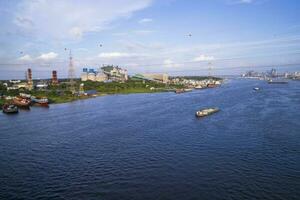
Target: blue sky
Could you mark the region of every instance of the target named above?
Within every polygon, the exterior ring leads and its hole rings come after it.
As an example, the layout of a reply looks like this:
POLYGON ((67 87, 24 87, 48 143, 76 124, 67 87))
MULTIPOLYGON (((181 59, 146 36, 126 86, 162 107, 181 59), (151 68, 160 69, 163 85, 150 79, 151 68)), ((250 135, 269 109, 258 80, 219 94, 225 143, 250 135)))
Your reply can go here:
MULTIPOLYGON (((65 48, 72 49, 77 73, 79 74, 82 67, 91 66, 96 68, 104 64, 116 64, 127 68, 130 74, 145 72, 167 72, 171 74, 185 74, 204 75, 208 73, 208 63, 212 64, 215 74, 237 74, 249 69, 267 70, 261 66, 281 66, 300 62, 300 2, 296 0, 135 0, 76 0, 72 1, 66 0, 14 0, 10 1, 0 0, 0 20, 1 24, 0 37, 0 78, 14 78, 11 76, 23 76, 25 68, 29 67, 33 68, 35 78, 48 76, 51 70, 56 69, 61 77, 67 76, 68 54, 65 48)), ((281 68, 283 70, 300 70, 298 66, 281 68)))

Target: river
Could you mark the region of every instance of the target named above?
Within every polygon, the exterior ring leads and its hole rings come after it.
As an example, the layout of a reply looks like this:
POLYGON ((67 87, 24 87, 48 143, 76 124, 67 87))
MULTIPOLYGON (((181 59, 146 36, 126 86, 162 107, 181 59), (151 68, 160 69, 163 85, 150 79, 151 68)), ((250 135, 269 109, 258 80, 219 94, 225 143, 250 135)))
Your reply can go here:
POLYGON ((206 200, 217 199, 290 199, 300 199, 300 82, 292 81, 287 84, 270 84, 256 80, 230 80, 220 88, 195 91, 181 94, 167 93, 116 95, 106 96, 69 103, 52 105, 48 109, 35 107, 28 111, 22 111, 16 115, 7 115, 0 113, 0 199, 76 199, 132 200, 139 199, 186 200, 199 199, 206 200), (198 109, 215 106, 221 108, 220 112, 202 119, 197 119, 194 114, 198 109), (252 87, 260 87, 261 91, 254 91, 252 87))

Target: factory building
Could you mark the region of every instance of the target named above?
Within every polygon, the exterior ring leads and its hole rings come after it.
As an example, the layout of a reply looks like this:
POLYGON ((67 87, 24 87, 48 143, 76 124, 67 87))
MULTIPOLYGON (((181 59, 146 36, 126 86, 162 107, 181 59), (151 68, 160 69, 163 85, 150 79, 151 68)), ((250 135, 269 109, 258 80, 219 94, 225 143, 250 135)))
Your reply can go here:
POLYGON ((105 81, 105 77, 102 77, 102 73, 98 71, 96 71, 92 68, 88 69, 89 68, 83 68, 83 70, 81 74, 81 81, 97 81, 102 82, 100 81, 105 81))
POLYGON ((168 74, 151 73, 150 73, 146 73, 141 75, 149 79, 151 79, 158 82, 167 83, 169 82, 169 79, 168 74))
POLYGON ((123 82, 128 80, 127 70, 118 67, 112 66, 104 66, 97 71, 92 68, 88 69, 89 68, 83 68, 81 75, 81 81, 91 81, 104 82, 109 80, 114 81, 123 82))
POLYGON ((117 66, 109 65, 108 66, 104 66, 101 68, 104 74, 107 75, 108 79, 108 80, 120 82, 124 82, 128 80, 128 74, 126 69, 123 69, 117 66))

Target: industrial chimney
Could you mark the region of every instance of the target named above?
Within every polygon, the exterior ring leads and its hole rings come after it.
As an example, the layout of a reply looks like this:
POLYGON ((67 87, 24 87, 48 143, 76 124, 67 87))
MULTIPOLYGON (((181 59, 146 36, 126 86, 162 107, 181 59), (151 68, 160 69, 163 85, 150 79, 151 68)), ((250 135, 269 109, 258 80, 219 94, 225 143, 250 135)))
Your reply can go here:
POLYGON ((33 89, 33 83, 32 76, 32 72, 30 68, 28 68, 27 71, 27 81, 28 89, 31 90, 33 89))
POLYGON ((53 72, 52 70, 52 85, 56 86, 57 84, 58 86, 57 72, 55 69, 53 72))

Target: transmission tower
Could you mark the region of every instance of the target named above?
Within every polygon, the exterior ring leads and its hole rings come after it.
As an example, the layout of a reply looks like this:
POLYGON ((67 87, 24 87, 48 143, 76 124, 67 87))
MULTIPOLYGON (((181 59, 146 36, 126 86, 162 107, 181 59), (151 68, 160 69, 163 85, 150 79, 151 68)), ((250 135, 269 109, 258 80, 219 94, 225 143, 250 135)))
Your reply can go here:
POLYGON ((68 74, 69 82, 70 90, 74 95, 75 91, 75 80, 74 82, 75 74, 75 69, 73 64, 73 60, 71 51, 70 49, 69 56, 69 67, 68 74))

